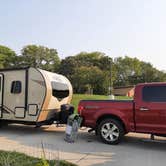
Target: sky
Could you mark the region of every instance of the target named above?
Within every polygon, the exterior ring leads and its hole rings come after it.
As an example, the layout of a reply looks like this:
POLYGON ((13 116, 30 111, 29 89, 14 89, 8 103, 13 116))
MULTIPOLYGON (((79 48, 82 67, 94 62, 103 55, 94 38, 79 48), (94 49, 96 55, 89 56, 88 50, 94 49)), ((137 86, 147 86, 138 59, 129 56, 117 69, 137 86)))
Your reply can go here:
POLYGON ((164 0, 0 0, 0 45, 8 46, 19 54, 24 45, 32 44, 43 45, 48 47, 57 49, 60 58, 64 58, 67 56, 75 55, 83 51, 89 52, 96 51, 100 51, 113 58, 121 56, 125 56, 136 57, 143 61, 149 62, 158 69, 166 71, 166 1, 164 0))

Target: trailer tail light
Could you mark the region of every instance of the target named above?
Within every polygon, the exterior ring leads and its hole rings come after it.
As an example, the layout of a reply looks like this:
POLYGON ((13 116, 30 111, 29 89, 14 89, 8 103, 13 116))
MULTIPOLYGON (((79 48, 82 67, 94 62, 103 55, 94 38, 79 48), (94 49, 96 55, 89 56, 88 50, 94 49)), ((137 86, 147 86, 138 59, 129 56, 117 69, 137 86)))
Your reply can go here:
POLYGON ((84 108, 83 106, 78 106, 78 113, 81 115, 84 108))

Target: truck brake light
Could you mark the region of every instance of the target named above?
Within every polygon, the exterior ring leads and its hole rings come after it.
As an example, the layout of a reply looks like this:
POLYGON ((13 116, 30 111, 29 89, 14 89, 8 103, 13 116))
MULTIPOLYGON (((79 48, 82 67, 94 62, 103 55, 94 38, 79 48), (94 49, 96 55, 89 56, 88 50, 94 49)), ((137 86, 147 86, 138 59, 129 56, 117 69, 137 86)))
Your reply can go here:
POLYGON ((84 108, 83 106, 78 106, 78 113, 81 115, 84 108))

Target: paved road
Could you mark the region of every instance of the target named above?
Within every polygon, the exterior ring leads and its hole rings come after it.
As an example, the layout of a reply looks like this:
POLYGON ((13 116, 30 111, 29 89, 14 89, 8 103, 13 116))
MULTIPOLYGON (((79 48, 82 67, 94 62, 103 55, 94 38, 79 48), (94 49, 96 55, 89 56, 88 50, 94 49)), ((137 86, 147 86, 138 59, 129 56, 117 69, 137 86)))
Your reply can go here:
POLYGON ((128 165, 135 166, 160 166, 166 165, 166 143, 166 139, 161 138, 165 141, 159 142, 152 142, 148 141, 148 135, 138 134, 134 134, 132 133, 126 136, 121 144, 114 146, 107 145, 99 142, 94 133, 89 134, 87 131, 80 131, 79 136, 77 142, 71 144, 64 141, 64 133, 65 129, 64 127, 58 128, 54 126, 50 126, 49 128, 45 127, 38 129, 36 129, 30 126, 16 125, 10 125, 0 129, 0 149, 12 150, 16 150, 20 149, 25 150, 27 147, 33 153, 32 149, 39 145, 43 142, 50 145, 53 150, 58 151, 58 157, 78 164, 78 165, 85 166, 91 165, 96 166, 104 165, 105 166, 130 166, 128 165))

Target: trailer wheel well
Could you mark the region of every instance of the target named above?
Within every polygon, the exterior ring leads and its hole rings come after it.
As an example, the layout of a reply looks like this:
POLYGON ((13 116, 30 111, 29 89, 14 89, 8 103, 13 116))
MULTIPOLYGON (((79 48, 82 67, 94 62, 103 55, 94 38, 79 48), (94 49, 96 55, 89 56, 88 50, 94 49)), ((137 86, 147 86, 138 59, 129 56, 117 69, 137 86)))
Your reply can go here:
POLYGON ((110 114, 106 114, 104 115, 103 115, 97 119, 96 124, 96 131, 97 133, 98 126, 102 120, 107 119, 113 119, 119 121, 122 125, 126 135, 126 132, 127 134, 126 128, 124 123, 118 116, 110 114))

